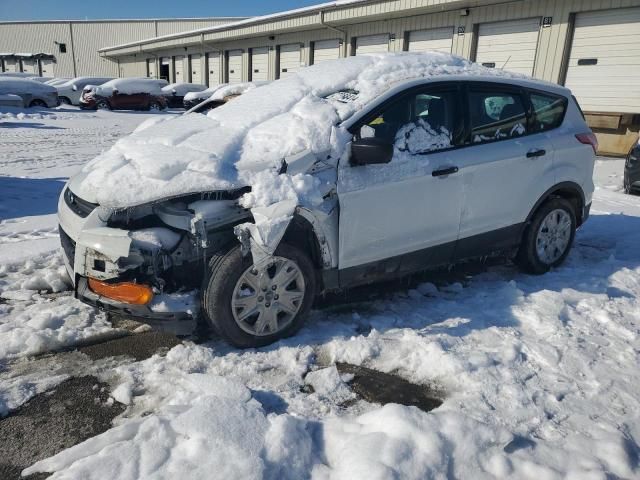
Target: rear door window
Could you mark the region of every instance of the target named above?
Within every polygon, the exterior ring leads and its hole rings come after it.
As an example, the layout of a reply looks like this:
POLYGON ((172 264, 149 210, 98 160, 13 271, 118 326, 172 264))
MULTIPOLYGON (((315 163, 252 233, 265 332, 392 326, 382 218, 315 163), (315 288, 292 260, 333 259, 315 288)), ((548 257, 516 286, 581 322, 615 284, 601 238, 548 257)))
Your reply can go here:
POLYGON ((533 132, 540 132, 550 130, 560 126, 564 118, 567 107, 567 99, 563 96, 537 92, 530 92, 530 98, 534 113, 534 117, 532 123, 532 128, 533 132))
POLYGON ((511 139, 527 134, 527 111, 526 104, 522 95, 516 91, 503 90, 499 88, 488 90, 470 88, 469 93, 469 106, 471 125, 471 143, 480 143, 511 139))

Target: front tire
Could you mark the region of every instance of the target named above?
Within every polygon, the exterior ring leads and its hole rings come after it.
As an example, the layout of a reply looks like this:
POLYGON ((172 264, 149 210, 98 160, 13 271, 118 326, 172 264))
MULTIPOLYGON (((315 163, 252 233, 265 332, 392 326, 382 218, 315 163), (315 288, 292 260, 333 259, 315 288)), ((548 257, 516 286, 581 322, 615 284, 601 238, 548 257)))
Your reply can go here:
POLYGON ((515 259, 516 264, 526 272, 534 274, 542 274, 562 264, 568 255, 573 243, 577 226, 576 217, 573 205, 564 198, 553 198, 548 200, 537 210, 526 229, 523 238, 519 251, 515 259))
POLYGON ((34 108, 36 107, 43 108, 47 107, 46 103, 44 101, 36 99, 37 100, 32 100, 29 105, 30 108, 34 108))
POLYGON ((316 276, 314 267, 307 255, 297 248, 286 244, 281 244, 267 265, 259 270, 254 266, 251 255, 243 256, 239 245, 217 252, 211 259, 202 290, 202 311, 205 318, 216 332, 230 343, 239 348, 261 347, 294 334, 300 329, 311 308, 316 292, 316 276))
POLYGON ((108 102, 104 100, 101 100, 96 103, 96 110, 111 110, 111 108, 108 102))
POLYGON ((152 102, 151 104, 150 102, 148 109, 149 111, 158 112, 162 110, 162 108, 160 104, 156 102, 152 102))

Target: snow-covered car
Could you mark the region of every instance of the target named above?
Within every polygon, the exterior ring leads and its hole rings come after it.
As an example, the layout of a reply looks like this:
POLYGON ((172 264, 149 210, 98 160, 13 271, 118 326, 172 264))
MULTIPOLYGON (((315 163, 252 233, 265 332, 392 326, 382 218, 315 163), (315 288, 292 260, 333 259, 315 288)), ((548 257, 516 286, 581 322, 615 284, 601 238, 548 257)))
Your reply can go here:
POLYGON ((46 81, 45 83, 52 86, 57 86, 67 82, 72 79, 71 78, 63 77, 57 78, 57 77, 46 81))
POLYGON ((23 103, 22 107, 43 107, 54 108, 59 105, 57 94, 57 90, 53 87, 36 81, 14 77, 0 77, 0 95, 16 95, 22 98, 23 103))
POLYGON ((20 96, 11 94, 0 94, 0 106, 9 107, 14 107, 21 108, 24 104, 23 100, 20 96))
POLYGON ((637 142, 632 146, 626 158, 623 183, 625 193, 630 194, 635 194, 640 193, 640 137, 637 142))
POLYGON ((298 331, 317 294, 474 259, 507 256, 527 271, 538 275, 562 264, 571 249, 576 230, 588 219, 594 187, 592 177, 597 143, 568 88, 478 65, 456 56, 434 52, 366 55, 326 62, 247 93, 203 115, 186 115, 147 124, 86 165, 64 188, 58 209, 62 247, 77 299, 106 310, 117 311, 154 323, 189 318, 200 304, 200 316, 232 344, 241 347, 262 346, 298 331), (196 290, 198 301, 187 307, 183 299, 196 290))
MULTIPOLYGON (((220 84, 209 88, 200 92, 195 92, 189 93, 184 97, 183 104, 185 110, 190 110, 197 106, 202 104, 206 100, 210 99, 218 102, 219 105, 248 91, 261 86, 267 85, 269 81, 258 81, 254 82, 247 82, 232 84, 220 84)), ((208 103, 209 109, 215 108, 214 103, 208 103)))
POLYGON ((58 91, 58 95, 62 104, 79 105, 81 95, 85 87, 89 85, 99 86, 113 79, 113 77, 76 77, 60 84, 55 85, 58 91))
POLYGON ((169 107, 174 108, 182 108, 185 95, 195 92, 201 92, 207 89, 206 85, 187 83, 172 83, 162 88, 162 93, 166 99, 169 107))
POLYGON ((161 89, 168 84, 165 80, 142 78, 117 78, 98 86, 91 85, 91 88, 85 88, 80 98, 79 104, 82 109, 98 110, 102 109, 111 110, 148 110, 157 111, 167 108, 167 103, 161 89))

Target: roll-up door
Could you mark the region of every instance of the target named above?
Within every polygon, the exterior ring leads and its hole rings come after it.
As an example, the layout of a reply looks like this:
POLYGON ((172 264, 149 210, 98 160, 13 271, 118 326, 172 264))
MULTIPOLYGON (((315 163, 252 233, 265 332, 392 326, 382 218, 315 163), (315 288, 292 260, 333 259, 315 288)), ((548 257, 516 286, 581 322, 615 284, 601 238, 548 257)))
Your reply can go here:
POLYGON ((184 64, 184 56, 174 56, 174 78, 176 83, 187 82, 188 79, 186 78, 184 64))
POLYGON ((313 44, 313 64, 317 64, 321 63, 325 61, 332 60, 340 58, 340 41, 336 39, 328 40, 315 41, 313 44))
POLYGON ((436 51, 450 53, 452 49, 453 33, 453 27, 441 28, 409 32, 408 43, 408 50, 412 52, 419 52, 436 51))
POLYGON ((389 34, 377 35, 365 36, 356 38, 356 55, 371 53, 383 53, 389 51, 389 34))
POLYGON ((268 47, 251 48, 251 81, 264 81, 269 80, 269 51, 268 47))
POLYGON ((54 77, 55 75, 55 64, 53 60, 51 59, 41 59, 40 64, 41 76, 46 77, 54 77))
POLYGON ((584 111, 619 113, 640 113, 640 7, 579 13, 576 15, 572 46, 570 53, 565 84, 571 89, 584 111))
POLYGON ((242 58, 243 52, 241 50, 228 51, 227 73, 227 77, 228 83, 238 83, 242 82, 242 71, 243 63, 242 58))
POLYGON ((154 59, 147 59, 147 76, 150 78, 155 78, 157 77, 156 66, 156 60, 154 59))
POLYGON ((211 52, 207 54, 208 86, 212 86, 220 84, 220 59, 221 57, 219 52, 211 52))
POLYGON ((18 60, 14 58, 9 58, 11 59, 5 59, 5 71, 10 72, 19 72, 20 70, 19 65, 19 61, 18 60))
POLYGON ((37 66, 37 60, 31 58, 27 58, 22 60, 22 71, 27 73, 31 73, 35 75, 39 74, 37 66))
POLYGON ((202 75, 201 54, 192 54, 190 57, 190 65, 191 77, 190 79, 191 83, 199 84, 203 83, 202 75))
POLYGON ((480 24, 475 61, 491 68, 497 68, 529 75, 533 74, 540 24, 540 19, 536 18, 480 24))
POLYGON ((301 66, 301 52, 300 43, 295 44, 281 45, 279 48, 279 78, 284 78, 297 72, 301 66))

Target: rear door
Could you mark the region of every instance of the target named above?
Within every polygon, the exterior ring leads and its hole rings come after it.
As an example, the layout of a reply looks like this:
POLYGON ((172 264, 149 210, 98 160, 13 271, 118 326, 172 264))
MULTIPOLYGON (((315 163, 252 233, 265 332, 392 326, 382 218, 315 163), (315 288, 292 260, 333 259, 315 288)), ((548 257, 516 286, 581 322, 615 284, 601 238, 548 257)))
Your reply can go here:
POLYGON ((451 262, 458 235, 462 205, 462 178, 455 169, 455 144, 461 130, 460 95, 456 83, 412 89, 373 111, 358 125, 353 126, 354 139, 374 137, 393 146, 393 159, 387 164, 357 166, 341 163, 339 168, 338 195, 340 204, 339 235, 339 268, 343 270, 355 267, 372 265, 385 271, 410 270, 417 264, 424 266, 451 262), (400 257, 411 253, 410 263, 400 257))
POLYGON ((554 148, 545 130, 539 127, 534 119, 528 92, 516 86, 498 83, 469 82, 467 93, 469 134, 466 147, 458 151, 460 168, 464 181, 464 204, 460 227, 460 238, 456 256, 460 259, 482 255, 518 244, 523 223, 538 200, 554 183, 554 148))

